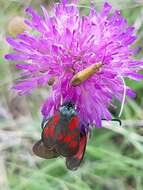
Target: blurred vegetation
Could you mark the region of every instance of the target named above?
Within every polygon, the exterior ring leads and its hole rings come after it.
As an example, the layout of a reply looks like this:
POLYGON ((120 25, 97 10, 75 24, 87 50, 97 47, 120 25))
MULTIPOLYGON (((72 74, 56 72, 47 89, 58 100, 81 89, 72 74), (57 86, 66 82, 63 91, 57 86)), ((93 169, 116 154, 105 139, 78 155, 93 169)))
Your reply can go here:
MULTIPOLYGON (((136 99, 132 100, 127 100, 122 117, 123 121, 123 127, 115 126, 112 124, 105 122, 105 127, 101 129, 96 128, 92 130, 92 137, 88 143, 84 162, 79 170, 75 172, 67 171, 64 164, 64 159, 44 160, 33 155, 31 148, 35 141, 39 139, 41 130, 40 127, 41 120, 40 109, 41 102, 47 97, 48 92, 44 89, 37 90, 32 95, 25 97, 17 97, 10 88, 17 77, 18 77, 13 64, 4 60, 3 55, 11 51, 11 50, 5 40, 6 36, 13 33, 9 29, 11 20, 17 16, 26 17, 24 9, 29 6, 33 6, 36 10, 40 12, 39 6, 42 2, 49 10, 51 2, 42 0, 0 0, 0 5, 1 9, 0 14, 0 72, 0 189, 3 190, 88 190, 143 190, 143 105, 143 81, 139 83, 138 82, 126 81, 128 85, 132 87, 137 93, 136 99)), ((128 1, 119 0, 115 1, 111 0, 109 1, 113 6, 113 8, 122 10, 122 15, 126 17, 130 25, 135 26, 138 39, 134 46, 138 46, 139 50, 136 56, 139 59, 143 59, 143 0, 126 0, 128 1)), ((89 1, 85 0, 80 2, 81 11, 88 12, 89 1)), ((104 1, 100 0, 96 0, 95 5, 97 9, 100 9, 104 1)), ((116 116, 119 110, 113 114, 116 116)))

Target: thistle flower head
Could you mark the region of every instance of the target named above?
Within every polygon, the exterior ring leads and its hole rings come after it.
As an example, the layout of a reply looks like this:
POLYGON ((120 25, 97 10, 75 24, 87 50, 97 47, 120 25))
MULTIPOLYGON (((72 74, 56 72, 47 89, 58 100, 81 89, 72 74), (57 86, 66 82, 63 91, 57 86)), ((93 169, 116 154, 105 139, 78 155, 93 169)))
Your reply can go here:
MULTIPOLYGON (((136 53, 136 49, 130 47, 136 39, 133 27, 128 26, 127 21, 121 16, 120 11, 116 11, 110 14, 111 9, 111 5, 105 3, 102 8, 101 12, 97 13, 92 3, 91 6, 89 15, 81 16, 78 8, 77 3, 69 4, 65 1, 63 1, 54 5, 51 16, 44 7, 41 7, 43 12, 44 17, 42 17, 31 8, 26 9, 26 12, 31 15, 32 20, 26 20, 25 23, 32 28, 33 32, 24 31, 24 33, 17 35, 17 39, 7 38, 8 43, 13 47, 15 53, 6 55, 7 59, 20 62, 15 66, 22 71, 23 79, 13 87, 18 91, 19 95, 24 95, 30 93, 39 86, 48 86, 50 78, 54 78, 49 95, 42 108, 42 114, 45 116, 52 114, 59 108, 61 101, 72 100, 75 104, 81 120, 82 124, 95 124, 100 127, 102 118, 109 120, 111 119, 111 115, 108 109, 112 105, 112 101, 114 98, 122 102, 123 93, 124 89, 123 78, 126 77, 137 81, 143 78, 143 75, 138 73, 143 65, 143 62, 133 59, 132 56, 136 53), (77 85, 73 86, 71 82, 73 77, 78 73, 93 65, 98 66, 100 62, 100 66, 96 72, 77 85)), ((128 86, 126 90, 126 95, 133 97, 135 94, 128 86)))

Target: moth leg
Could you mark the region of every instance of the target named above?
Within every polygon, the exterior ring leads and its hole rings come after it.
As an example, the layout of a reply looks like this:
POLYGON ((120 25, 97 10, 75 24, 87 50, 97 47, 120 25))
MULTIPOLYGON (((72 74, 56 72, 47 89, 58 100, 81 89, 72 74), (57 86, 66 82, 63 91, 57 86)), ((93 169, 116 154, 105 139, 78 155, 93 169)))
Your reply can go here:
POLYGON ((119 122, 119 125, 122 126, 122 121, 120 119, 114 118, 116 119, 112 119, 111 121, 115 121, 119 122))
MULTIPOLYGON (((113 121, 117 121, 121 127, 122 125, 122 121, 119 119, 115 118, 115 119, 110 120, 113 121)), ((108 121, 106 119, 102 119, 102 121, 108 121)))

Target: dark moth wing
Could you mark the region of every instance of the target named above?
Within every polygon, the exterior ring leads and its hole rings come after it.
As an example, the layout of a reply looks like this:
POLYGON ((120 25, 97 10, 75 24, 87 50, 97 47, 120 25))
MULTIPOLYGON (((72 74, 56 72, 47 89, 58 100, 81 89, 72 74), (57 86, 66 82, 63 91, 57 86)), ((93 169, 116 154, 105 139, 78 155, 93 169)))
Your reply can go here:
POLYGON ((56 115, 52 117, 48 120, 47 121, 44 126, 42 133, 42 140, 45 146, 49 149, 51 149, 56 146, 56 136, 58 128, 57 129, 59 119, 59 115, 56 115))
POLYGON ((65 157, 74 156, 72 155, 76 154, 79 148, 80 132, 79 125, 79 121, 77 116, 71 117, 73 118, 68 118, 63 116, 59 113, 57 113, 49 120, 48 121, 43 130, 42 135, 42 140, 45 146, 49 149, 53 148, 61 155, 65 157))
POLYGON ((38 142, 34 144, 33 148, 33 152, 38 156, 42 158, 49 159, 55 158, 59 156, 59 155, 56 151, 55 149, 48 149, 44 144, 41 139, 39 142, 38 140, 38 142))
POLYGON ((82 132, 80 135, 80 139, 79 148, 78 152, 73 156, 71 157, 67 157, 66 160, 66 165, 68 169, 73 170, 77 170, 81 163, 83 159, 86 147, 86 146, 88 135, 86 132, 82 132))
POLYGON ((57 137, 57 152, 61 155, 65 157, 74 156, 72 155, 76 154, 79 148, 80 134, 79 121, 77 116, 74 116, 68 120, 67 118, 63 118, 61 117, 59 121, 59 129, 57 137))

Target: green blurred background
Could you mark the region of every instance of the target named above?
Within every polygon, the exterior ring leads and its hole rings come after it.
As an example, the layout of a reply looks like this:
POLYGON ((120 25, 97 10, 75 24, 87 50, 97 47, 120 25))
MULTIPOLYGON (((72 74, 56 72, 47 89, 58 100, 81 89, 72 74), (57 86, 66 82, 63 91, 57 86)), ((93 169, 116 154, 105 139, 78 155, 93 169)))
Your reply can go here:
MULTIPOLYGON (((31 4, 39 13, 41 11, 39 6, 42 2, 50 11, 52 4, 51 2, 42 0, 0 0, 0 5, 1 9, 0 14, 0 97, 0 190, 143 190, 143 104, 143 81, 139 83, 137 82, 127 81, 125 82, 137 92, 137 97, 133 100, 127 99, 127 103, 124 108, 122 116, 123 122, 123 128, 113 123, 104 122, 104 127, 101 129, 93 128, 91 138, 87 146, 84 162, 80 168, 75 172, 68 171, 65 167, 64 159, 44 160, 34 156, 31 149, 34 143, 39 139, 41 130, 40 127, 41 120, 40 109, 41 104, 48 94, 47 89, 42 89, 36 90, 33 94, 26 97, 19 97, 10 89, 18 75, 12 62, 7 62, 2 56, 12 50, 5 41, 6 36, 15 34, 22 27, 21 22, 22 18, 27 16, 23 10, 31 4)), ((111 0, 109 2, 113 5, 113 9, 120 9, 130 25, 135 26, 138 39, 134 46, 138 46, 140 50, 136 56, 139 59, 143 59, 143 0, 126 0, 128 1, 119 0, 115 1, 111 0)), ((80 3, 82 13, 88 12, 89 1, 83 0, 80 3)), ((95 0, 95 5, 98 11, 105 1, 99 0, 95 0)), ((113 114, 115 118, 118 114, 119 108, 113 114)))

